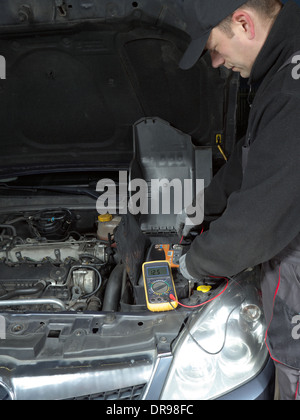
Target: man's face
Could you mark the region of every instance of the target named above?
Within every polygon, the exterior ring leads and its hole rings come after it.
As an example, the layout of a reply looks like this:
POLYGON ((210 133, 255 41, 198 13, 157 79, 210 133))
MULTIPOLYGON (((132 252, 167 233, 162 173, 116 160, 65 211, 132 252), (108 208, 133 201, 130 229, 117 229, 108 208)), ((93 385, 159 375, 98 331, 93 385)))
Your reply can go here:
POLYGON ((236 72, 239 72, 243 78, 249 78, 255 59, 256 55, 254 56, 253 52, 246 37, 245 37, 237 31, 233 32, 232 37, 216 26, 212 31, 206 46, 210 53, 213 67, 216 68, 223 66, 236 72))

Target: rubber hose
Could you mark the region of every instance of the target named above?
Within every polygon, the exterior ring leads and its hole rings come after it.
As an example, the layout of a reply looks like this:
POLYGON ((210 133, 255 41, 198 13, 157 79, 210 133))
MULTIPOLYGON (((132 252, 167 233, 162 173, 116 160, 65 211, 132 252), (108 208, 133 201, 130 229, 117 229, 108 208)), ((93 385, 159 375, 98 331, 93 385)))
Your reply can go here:
POLYGON ((16 289, 1 296, 0 299, 1 300, 8 300, 15 297, 22 296, 26 296, 35 294, 41 292, 45 287, 45 283, 43 282, 38 282, 34 287, 28 288, 23 288, 16 289))
POLYGON ((123 264, 118 264, 113 270, 110 276, 106 287, 102 311, 118 311, 119 302, 121 297, 121 293, 123 274, 124 268, 123 264))

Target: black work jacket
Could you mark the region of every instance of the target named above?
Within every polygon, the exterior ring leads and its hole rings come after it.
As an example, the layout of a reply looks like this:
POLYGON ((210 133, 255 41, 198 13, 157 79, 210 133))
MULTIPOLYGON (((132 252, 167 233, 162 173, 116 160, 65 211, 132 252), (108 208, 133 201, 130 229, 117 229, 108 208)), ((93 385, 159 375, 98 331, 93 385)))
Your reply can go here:
POLYGON ((300 74, 300 68, 295 64, 284 65, 296 51, 300 51, 300 9, 292 0, 285 4, 276 20, 266 41, 256 60, 248 84, 257 83, 259 87, 251 107, 246 137, 237 144, 236 149, 229 160, 213 179, 205 194, 205 219, 211 221, 209 230, 196 238, 186 256, 187 269, 192 276, 198 278, 207 275, 232 276, 247 268, 269 261, 292 242, 300 231, 300 78, 294 77, 300 74), (242 151, 244 147, 248 148, 244 162, 244 169, 242 151))

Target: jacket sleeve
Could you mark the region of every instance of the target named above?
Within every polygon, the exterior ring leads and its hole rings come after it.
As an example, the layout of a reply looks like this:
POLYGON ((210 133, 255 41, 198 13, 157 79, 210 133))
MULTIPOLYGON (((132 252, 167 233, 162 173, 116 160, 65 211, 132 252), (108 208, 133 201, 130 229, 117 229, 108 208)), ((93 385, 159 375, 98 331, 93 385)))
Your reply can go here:
POLYGON ((240 188, 231 193, 227 201, 227 206, 220 217, 210 224, 210 229, 196 238, 186 256, 186 263, 188 271, 193 277, 201 277, 206 275, 229 276, 237 274, 250 266, 254 266, 270 259, 288 245, 300 231, 300 134, 298 129, 300 116, 300 99, 290 94, 282 94, 266 102, 258 114, 257 133, 251 145, 245 170, 240 188))

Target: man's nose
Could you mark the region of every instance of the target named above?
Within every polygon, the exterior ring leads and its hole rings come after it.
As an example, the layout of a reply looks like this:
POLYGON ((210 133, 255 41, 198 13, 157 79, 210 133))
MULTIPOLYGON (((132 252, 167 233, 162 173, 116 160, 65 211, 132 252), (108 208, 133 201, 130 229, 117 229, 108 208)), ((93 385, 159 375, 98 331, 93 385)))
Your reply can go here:
POLYGON ((212 66, 213 68, 217 68, 223 65, 224 65, 225 61, 223 57, 217 52, 213 51, 209 54, 211 55, 212 66))

